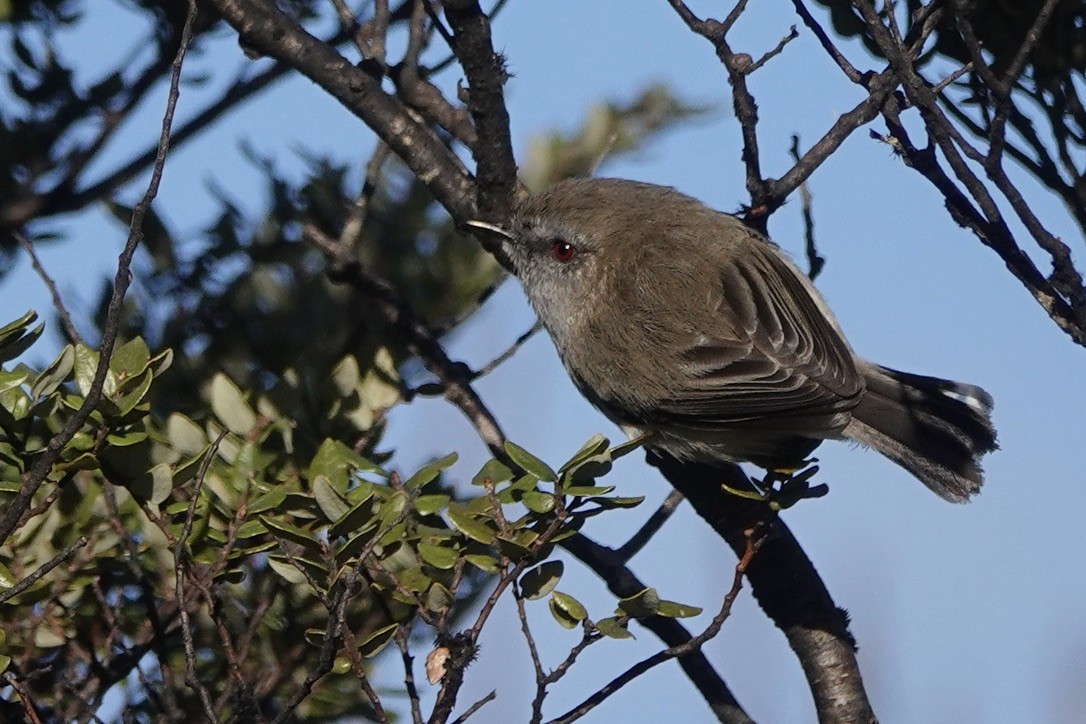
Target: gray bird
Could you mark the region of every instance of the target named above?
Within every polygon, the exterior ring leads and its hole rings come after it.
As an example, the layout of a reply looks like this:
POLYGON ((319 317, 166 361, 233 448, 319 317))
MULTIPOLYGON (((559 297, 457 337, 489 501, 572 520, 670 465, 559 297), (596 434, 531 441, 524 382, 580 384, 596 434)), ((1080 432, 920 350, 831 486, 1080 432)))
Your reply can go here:
POLYGON ((855 356, 824 300, 808 279, 776 245, 739 221, 670 188, 625 180, 597 178, 564 181, 522 203, 510 230, 474 224, 502 234, 504 247, 527 294, 577 387, 595 406, 630 434, 652 432, 647 444, 681 460, 751 462, 770 470, 796 468, 825 439, 851 440, 875 449, 906 469, 943 499, 964 503, 983 483, 977 457, 996 448, 991 396, 977 386, 887 369, 855 356))

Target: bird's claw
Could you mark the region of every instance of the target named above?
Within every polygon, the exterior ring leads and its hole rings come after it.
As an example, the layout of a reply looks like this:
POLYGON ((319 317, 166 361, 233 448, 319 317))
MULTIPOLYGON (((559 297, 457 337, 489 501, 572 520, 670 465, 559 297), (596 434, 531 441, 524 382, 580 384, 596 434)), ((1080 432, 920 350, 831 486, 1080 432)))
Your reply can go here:
POLYGON ((789 469, 781 468, 769 470, 762 479, 750 479, 755 490, 741 490, 723 484, 722 487, 730 493, 748 499, 766 503, 773 511, 780 511, 791 507, 801 500, 822 497, 828 493, 828 486, 823 483, 812 486, 810 481, 819 470, 816 459, 804 460, 802 467, 789 469))

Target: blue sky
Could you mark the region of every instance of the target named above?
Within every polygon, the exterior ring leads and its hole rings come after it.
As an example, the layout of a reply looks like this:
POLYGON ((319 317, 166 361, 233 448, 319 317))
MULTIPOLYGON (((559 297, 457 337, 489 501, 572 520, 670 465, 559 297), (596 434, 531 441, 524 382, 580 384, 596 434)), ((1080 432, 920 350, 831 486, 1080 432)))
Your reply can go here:
MULTIPOLYGON (((800 505, 785 515, 840 605, 850 610, 867 686, 881 719, 896 722, 1074 722, 1086 720, 1086 580, 1079 560, 1086 546, 1081 452, 1086 439, 1085 353, 1058 330, 991 252, 952 222, 932 187, 861 130, 811 178, 817 239, 828 264, 817 282, 858 353, 886 366, 978 383, 994 394, 1001 450, 986 459, 987 487, 969 506, 948 505, 878 454, 831 443, 818 451, 830 496, 800 505)), ((606 166, 607 174, 672 185, 726 211, 745 203, 738 125, 731 116, 726 76, 706 41, 689 33, 664 1, 633 4, 619 0, 512 0, 494 29, 514 76, 507 89, 516 147, 522 153, 530 135, 554 128, 573 129, 593 100, 631 97, 648 82, 665 80, 687 99, 719 108, 710 119, 674 131, 640 154, 606 166)), ((205 184, 212 179, 252 210, 262 197, 258 174, 242 161, 237 144, 247 140, 290 173, 303 173, 302 147, 347 159, 365 158, 372 141, 360 123, 306 80, 283 82, 170 158, 157 208, 183 234, 197 232, 213 208, 205 184)), ((478 386, 512 439, 553 463, 562 462, 592 433, 621 434, 576 394, 546 337, 538 336, 478 386)), ((764 172, 777 176, 787 169, 790 134, 809 145, 860 97, 802 26, 799 38, 750 80, 760 108, 764 172)), ((783 637, 754 606, 747 591, 707 652, 748 710, 758 721, 812 721, 815 717, 801 672, 783 637)), ((731 578, 732 554, 685 505, 632 567, 664 596, 716 610, 731 578)), ((469 671, 464 705, 496 688, 499 696, 478 715, 478 722, 526 721, 532 689, 529 660, 511 606, 504 606, 485 633, 481 658, 469 671)), ((395 412, 388 441, 402 470, 411 470, 431 455, 460 451, 453 474, 467 479, 485 459, 485 449, 457 412, 440 401, 420 401, 395 412)), ((55 223, 71 231, 71 241, 41 254, 73 307, 86 313, 123 242, 123 231, 98 211, 55 223)), ((674 664, 667 663, 612 698, 585 721, 711 721, 711 715, 674 664)), ((487 361, 533 322, 517 283, 509 281, 453 342, 452 351, 472 364, 487 361)), ((636 630, 638 641, 598 643, 555 691, 546 714, 557 715, 660 645, 650 633, 636 630)), ((649 496, 643 509, 604 516, 585 531, 600 542, 619 545, 667 493, 667 484, 635 454, 622 462, 608 480, 624 494, 649 496)), ((127 52, 133 16, 107 2, 86 29, 65 40, 64 53, 101 69, 127 52)), ((797 23, 789 2, 754 2, 732 36, 735 48, 759 56, 797 23)), ((188 72, 213 71, 208 87, 185 88, 178 112, 182 119, 246 63, 229 34, 224 31, 188 72)), ((23 259, 0 286, 5 321, 31 306, 46 313, 49 299, 23 259)), ((119 134, 100 169, 155 139, 164 93, 162 88, 126 131, 119 134)), ((610 614, 614 601, 592 574, 571 563, 559 589, 580 597, 596 619, 610 614)), ((1021 179, 1035 212, 1082 257, 1082 242, 1058 201, 1021 179)), ((577 636, 554 625, 541 602, 530 613, 547 662, 557 664, 577 636)), ((802 258, 802 228, 797 199, 772 218, 769 232, 783 247, 802 258)), ((853 46, 850 57, 863 69, 877 65, 853 46)), ((718 3, 691 3, 701 13, 722 11, 718 3)), ((382 684, 395 686, 397 668, 381 673, 382 684)), ((451 89, 459 78, 454 69, 440 78, 451 89)), ((142 190, 143 179, 123 194, 133 200, 142 190)), ((708 624, 709 613, 688 623, 695 630, 708 624)))

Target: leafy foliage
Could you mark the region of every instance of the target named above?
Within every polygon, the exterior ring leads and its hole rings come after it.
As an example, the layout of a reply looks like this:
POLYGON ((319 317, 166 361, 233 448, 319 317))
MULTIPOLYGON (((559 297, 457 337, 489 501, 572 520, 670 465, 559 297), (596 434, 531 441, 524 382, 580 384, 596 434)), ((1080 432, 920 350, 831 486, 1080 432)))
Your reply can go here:
MULTIPOLYGON (((528 598, 546 598, 558 623, 569 628, 586 621, 589 613, 573 596, 555 590, 564 566, 557 560, 526 568, 551 556, 555 544, 601 512, 639 504, 594 484, 631 445, 609 448, 606 439, 595 436, 557 472, 511 442, 506 449, 521 473, 491 459, 473 480, 480 492, 462 498, 443 478, 455 455, 435 460, 405 479, 332 436, 315 445, 299 444, 309 413, 289 371, 267 392, 247 394, 220 372, 204 388, 200 421, 176 411, 163 418, 153 414, 148 398, 174 356, 167 350, 153 355, 138 336, 114 350, 101 402, 55 464, 39 504, 0 551, 0 619, 4 633, 0 664, 20 672, 49 669, 52 675, 32 681, 30 693, 59 718, 78 718, 94 711, 99 696, 114 685, 124 689, 128 712, 154 715, 167 687, 182 710, 198 716, 200 703, 192 691, 171 686, 186 675, 181 608, 208 612, 189 619, 200 682, 259 681, 257 689, 234 689, 219 711, 228 717, 252 708, 269 713, 282 706, 320 664, 338 618, 345 624, 330 647, 337 657, 319 690, 302 702, 299 715, 320 718, 359 712, 354 670, 421 621, 441 637, 494 575, 499 591, 515 579, 528 598), (74 544, 77 549, 52 573, 22 585, 74 544), (158 666, 139 665, 152 651, 158 666), (138 665, 142 673, 138 683, 127 674, 138 665)), ((27 470, 68 415, 82 404, 97 362, 96 352, 75 343, 40 372, 20 363, 0 372, 0 496, 14 496, 27 470)), ((385 368, 377 379, 347 356, 319 389, 323 428, 370 433, 381 406, 398 399, 395 371, 385 368)), ((621 639, 629 617, 691 615, 693 609, 662 601, 651 590, 618 605, 618 618, 600 622, 599 634, 621 639)), ((0 329, 0 357, 10 358, 41 334, 33 312, 0 329)))

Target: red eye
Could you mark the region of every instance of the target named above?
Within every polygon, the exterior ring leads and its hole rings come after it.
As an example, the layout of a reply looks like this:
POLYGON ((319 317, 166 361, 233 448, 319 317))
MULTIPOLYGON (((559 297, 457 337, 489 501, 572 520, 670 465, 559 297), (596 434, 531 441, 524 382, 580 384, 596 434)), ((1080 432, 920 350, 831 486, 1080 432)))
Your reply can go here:
POLYGON ((573 245, 560 239, 556 239, 551 242, 551 253, 555 260, 561 263, 566 263, 572 260, 576 254, 577 250, 573 245))

